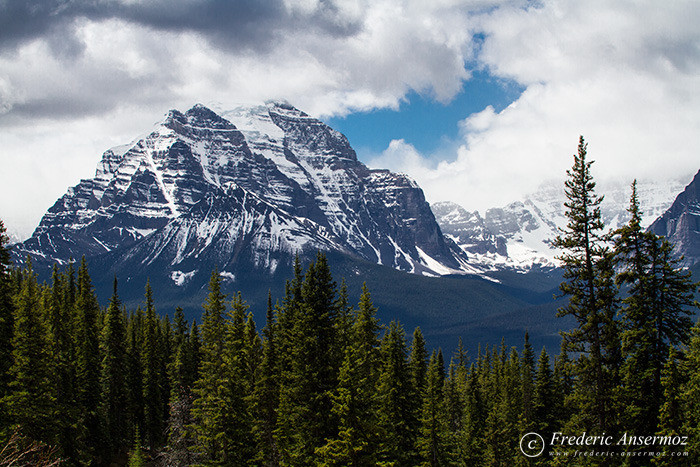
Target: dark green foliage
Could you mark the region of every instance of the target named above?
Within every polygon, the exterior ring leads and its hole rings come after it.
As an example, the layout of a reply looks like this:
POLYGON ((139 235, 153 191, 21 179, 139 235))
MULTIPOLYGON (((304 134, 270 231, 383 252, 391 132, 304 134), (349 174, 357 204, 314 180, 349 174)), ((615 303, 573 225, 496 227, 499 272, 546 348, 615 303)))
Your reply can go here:
POLYGON ((615 410, 613 406, 613 383, 617 380, 619 368, 619 336, 614 318, 617 311, 616 292, 613 282, 614 275, 612 258, 603 233, 604 226, 600 213, 600 204, 603 198, 595 194, 595 183, 590 171, 592 161, 587 161, 587 145, 581 136, 572 169, 567 172, 569 178, 566 182, 566 214, 569 220, 566 229, 553 241, 556 247, 563 249, 560 259, 563 264, 565 281, 560 286, 563 293, 569 297, 569 304, 559 310, 558 316, 573 316, 578 326, 568 332, 562 333, 564 351, 577 353, 581 356, 575 362, 576 379, 575 384, 576 398, 581 410, 579 423, 598 433, 609 432, 615 421, 615 410))
POLYGON ((681 386, 681 392, 680 396, 682 405, 684 421, 683 430, 689 437, 688 451, 690 452, 690 460, 696 466, 700 461, 700 404, 697 402, 700 401, 700 321, 698 321, 692 329, 690 342, 687 353, 687 359, 685 363, 682 367, 682 371, 688 378, 687 382, 681 386))
POLYGON ((126 384, 127 368, 125 344, 126 340, 126 333, 123 321, 123 314, 117 292, 117 281, 115 277, 114 290, 108 309, 102 333, 102 355, 101 392, 102 396, 101 407, 104 424, 108 450, 110 457, 117 454, 128 438, 124 438, 127 432, 127 391, 126 384))
POLYGON ((622 314, 622 351, 625 359, 622 374, 624 385, 622 389, 626 403, 627 424, 638 427, 645 432, 653 432, 658 423, 659 410, 664 398, 661 380, 662 369, 669 352, 669 347, 687 344, 691 325, 691 307, 696 305, 694 294, 698 284, 692 283, 689 272, 680 270, 672 253, 672 245, 664 239, 650 232, 641 230, 641 213, 636 191, 636 180, 632 186, 632 192, 629 210, 631 219, 629 223, 616 231, 616 262, 621 270, 616 281, 627 288, 628 294, 623 300, 622 314))
POLYGON ((262 351, 262 358, 258 375, 255 384, 252 405, 252 412, 254 419, 253 431, 255 436, 258 455, 256 457, 258 461, 264 465, 277 465, 279 461, 279 453, 274 432, 277 421, 277 408, 279 404, 279 385, 278 346, 277 332, 272 304, 271 294, 268 294, 268 300, 266 318, 266 325, 263 330, 262 351))
POLYGON ((379 327, 375 316, 376 310, 371 301, 369 290, 364 286, 362 292, 357 314, 350 330, 348 345, 345 349, 345 355, 339 373, 338 385, 333 397, 333 411, 339 420, 338 434, 316 451, 326 465, 362 466, 367 465, 375 465, 377 460, 377 442, 378 429, 376 417, 377 401, 375 390, 378 378, 379 348, 379 341, 378 337, 379 327))
POLYGON ((544 347, 537 362, 537 371, 535 377, 532 398, 532 411, 531 428, 538 433, 549 434, 555 431, 558 415, 557 409, 561 402, 561 395, 557 390, 557 382, 550 366, 550 359, 544 347))
MULTIPOLYGON (((603 371, 608 435, 618 430, 636 434, 689 435, 688 458, 654 458, 656 465, 697 465, 700 448, 700 382, 700 324, 690 332, 687 319, 695 303, 690 294, 695 286, 671 258, 671 249, 631 224, 615 235, 615 250, 609 249, 609 238, 601 235, 591 245, 593 296, 574 288, 587 285, 584 256, 571 269, 568 285, 574 307, 565 309, 589 320, 565 338, 564 349, 552 366, 544 348, 537 362, 527 333, 521 354, 503 344, 480 350, 470 365, 461 340, 446 372, 442 350, 428 352, 420 329, 415 329, 409 354, 403 327, 393 321, 379 341, 380 328, 367 286, 363 287, 357 311, 350 306, 345 285, 337 290, 323 254, 303 272, 299 260, 281 303, 274 307, 269 295, 266 324, 259 335, 251 312, 239 293, 227 304, 217 270, 212 273, 201 326, 188 324, 181 309, 175 309, 174 321, 156 315, 152 289, 146 284, 145 310, 127 311, 120 306, 116 288, 105 312, 99 310, 84 260, 75 279, 71 263, 63 273, 56 268, 50 285, 38 285, 30 265, 25 271, 11 270, 5 276, 10 304, 11 366, 3 406, 10 418, 1 419, 0 434, 8 436, 15 425, 22 428, 27 446, 44 446, 49 453, 66 458, 68 465, 146 465, 351 465, 568 465, 566 457, 527 458, 520 454, 519 441, 524 432, 535 431, 547 438, 556 430, 566 434, 593 433, 599 428, 596 369, 603 371), (599 364, 594 364, 594 330, 598 329, 599 364), (658 372, 658 400, 651 397, 658 372), (647 273, 634 276, 636 266, 647 273), (641 248, 633 250, 635 235, 641 248)), ((606 463, 604 459, 580 459, 582 465, 606 463)), ((574 257, 586 248, 572 247, 574 257)), ((669 455, 676 447, 663 447, 669 455)))
POLYGON ((225 296, 221 293, 219 272, 215 269, 212 273, 209 285, 209 295, 204 305, 202 329, 201 361, 199 371, 199 377, 194 386, 195 401, 192 413, 194 417, 198 443, 205 458, 211 460, 220 460, 223 456, 223 445, 222 438, 224 431, 222 412, 225 405, 226 388, 221 382, 226 376, 226 365, 224 356, 225 346, 225 329, 224 325, 225 301, 225 296))
POLYGON ((78 443, 79 455, 85 459, 99 458, 97 452, 102 450, 101 422, 99 414, 100 394, 101 386, 100 382, 101 366, 98 319, 99 307, 90 279, 85 258, 83 256, 78 272, 78 283, 75 302, 75 360, 75 394, 79 418, 77 424, 79 431, 77 439, 78 443))
POLYGON ((521 365, 522 365, 521 378, 522 406, 522 416, 521 431, 528 432, 532 430, 534 420, 533 405, 534 379, 535 377, 535 358, 533 350, 529 340, 529 334, 526 330, 521 365))
MULTIPOLYGON (((14 324, 13 319, 14 306, 12 298, 13 294, 11 278, 11 262, 9 253, 7 246, 9 239, 6 234, 6 229, 2 220, 0 218, 0 402, 7 392, 9 383, 11 379, 9 372, 10 367, 12 364, 12 336, 14 324)), ((6 423, 6 412, 3 404, 0 403, 0 423, 3 427, 6 423)))
POLYGON ((166 356, 161 353, 161 333, 158 320, 156 316, 151 287, 147 282, 145 291, 146 307, 145 320, 143 326, 143 338, 141 352, 142 384, 144 407, 144 421, 141 427, 141 433, 148 446, 152 449, 159 445, 162 440, 165 427, 164 421, 165 417, 163 403, 162 374, 164 370, 163 360, 166 356))
POLYGON ((447 417, 445 410, 443 389, 444 381, 444 370, 442 361, 434 351, 430 359, 426 376, 420 420, 420 428, 416 446, 421 465, 432 466, 448 465, 450 457, 447 417))
POLYGON ((280 451, 289 456, 282 461, 295 465, 307 465, 312 462, 316 448, 323 446, 337 431, 337 418, 332 411, 332 394, 336 386, 339 363, 335 358, 336 304, 336 286, 331 276, 325 256, 319 253, 315 262, 310 264, 302 283, 299 269, 290 285, 285 302, 285 309, 280 315, 282 350, 288 357, 289 366, 283 366, 277 429, 280 451))
POLYGON ((23 275, 22 286, 15 301, 14 330, 12 340, 12 365, 9 370, 10 377, 9 390, 3 401, 10 423, 21 430, 29 438, 47 443, 54 443, 54 437, 52 421, 56 415, 56 407, 54 393, 52 389, 52 376, 51 357, 47 330, 44 323, 39 288, 29 260, 23 275))
POLYGON ((0 219, 0 440, 5 440, 9 435, 7 429, 9 422, 6 405, 4 399, 8 394, 9 387, 12 377, 9 370, 12 364, 12 339, 14 324, 14 318, 13 287, 11 275, 11 265, 9 253, 6 247, 8 239, 4 225, 0 219))
POLYGON ((411 424, 415 415, 412 397, 411 376, 407 360, 407 353, 404 328, 398 323, 392 320, 382 340, 380 350, 380 372, 377 389, 378 405, 377 413, 379 433, 378 457, 381 462, 395 462, 397 466, 410 464, 415 457, 415 432, 411 432, 411 424))
POLYGON ((133 449, 129 454, 127 466, 130 467, 145 467, 147 464, 147 460, 145 454, 142 449, 141 442, 141 438, 139 434, 139 430, 137 428, 134 436, 133 449))
MULTIPOLYGON (((56 443, 62 455, 68 458, 75 457, 78 413, 74 394, 75 374, 74 362, 75 350, 75 344, 72 338, 74 325, 72 304, 69 303, 68 286, 65 275, 58 272, 58 267, 54 266, 52 277, 52 283, 47 300, 47 315, 48 334, 51 352, 54 393, 56 401, 57 411, 61 415, 54 423, 57 433, 56 443)), ((68 268, 73 268, 71 263, 68 268)))
POLYGON ((141 358, 143 346, 143 332, 145 321, 142 309, 139 306, 136 311, 130 315, 127 328, 126 347, 126 363, 127 373, 126 378, 128 415, 129 419, 129 424, 132 428, 129 433, 132 433, 135 427, 142 427, 144 423, 143 375, 142 363, 141 358))

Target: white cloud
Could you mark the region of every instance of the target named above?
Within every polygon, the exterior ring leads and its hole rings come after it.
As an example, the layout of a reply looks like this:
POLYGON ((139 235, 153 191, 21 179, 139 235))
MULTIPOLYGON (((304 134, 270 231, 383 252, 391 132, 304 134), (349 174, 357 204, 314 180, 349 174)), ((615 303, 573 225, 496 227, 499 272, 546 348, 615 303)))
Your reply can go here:
MULTIPOLYGON (((589 157, 596 161, 592 172, 602 181, 615 178, 630 181, 634 178, 660 179, 693 175, 700 167, 695 142, 700 124, 700 32, 697 28, 700 14, 699 4, 691 2, 645 3, 549 1, 539 8, 500 8, 478 18, 486 37, 478 59, 494 74, 513 79, 527 87, 519 99, 498 114, 490 107, 462 121, 463 140, 455 161, 441 163, 431 170, 416 152, 405 169, 425 190, 430 201, 454 200, 471 209, 484 209, 505 204, 535 190, 544 180, 564 178, 581 133, 589 143, 589 157)), ((382 161, 390 165, 390 159, 403 160, 395 152, 387 151, 382 161)))
POLYGON ((310 0, 286 0, 285 13, 273 18, 252 18, 264 28, 239 47, 241 32, 226 36, 223 18, 213 33, 200 26, 176 28, 178 17, 167 17, 168 24, 97 15, 63 22, 71 29, 71 52, 58 53, 55 36, 37 34, 12 48, 0 49, 0 166, 11 169, 0 172, 0 214, 9 226, 27 235, 47 207, 81 177, 91 176, 102 151, 144 132, 169 109, 216 102, 223 108, 232 103, 284 98, 313 115, 335 115, 384 107, 397 108, 409 90, 446 102, 457 93, 475 66, 522 84, 527 89, 518 100, 498 114, 491 107, 462 121, 463 141, 455 157, 437 164, 403 141, 394 141, 373 163, 411 174, 425 189, 429 200, 452 199, 474 209, 506 203, 535 188, 545 177, 561 177, 570 165, 579 133, 588 139, 595 172, 603 176, 662 176, 698 170, 694 144, 700 124, 700 29, 700 5, 693 1, 657 2, 545 1, 536 7, 522 1, 456 0, 357 0, 335 4, 310 0), (279 27, 279 18, 287 18, 292 26, 279 27), (302 18, 315 19, 308 28, 302 18), (267 41, 256 46, 252 39, 267 41), (482 32, 482 41, 472 38, 482 32))

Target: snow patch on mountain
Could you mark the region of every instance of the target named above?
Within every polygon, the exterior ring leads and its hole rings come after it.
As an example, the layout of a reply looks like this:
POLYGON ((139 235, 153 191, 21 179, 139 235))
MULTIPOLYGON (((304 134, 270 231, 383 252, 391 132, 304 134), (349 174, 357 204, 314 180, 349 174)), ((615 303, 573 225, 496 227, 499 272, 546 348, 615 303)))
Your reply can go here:
MULTIPOLYGON (((544 183, 537 192, 501 208, 488 209, 483 216, 477 211, 468 211, 455 203, 439 202, 431 205, 437 221, 445 235, 456 243, 469 256, 469 264, 484 271, 507 269, 525 271, 535 268, 551 268, 559 266, 557 256, 561 253, 551 246, 551 242, 567 224, 563 183, 544 183)), ((663 181, 639 180, 637 185, 640 202, 643 212, 643 225, 647 226, 668 209, 676 196, 686 184, 688 180, 672 179, 663 181)), ((596 192, 605 196, 601 207, 601 216, 607 228, 618 228, 630 219, 627 210, 631 190, 629 184, 618 182, 605 182, 598 185, 596 192)))
POLYGON ((192 275, 217 265, 233 274, 248 266, 273 272, 283 263, 290 263, 296 254, 310 254, 317 249, 335 251, 413 273, 434 275, 470 271, 463 251, 444 238, 420 187, 410 178, 384 170, 369 170, 358 158, 344 135, 283 101, 239 106, 218 114, 199 104, 183 113, 173 109, 149 133, 128 144, 117 146, 104 152, 93 178, 82 180, 51 207, 30 239, 13 250, 17 260, 29 253, 49 261, 105 255, 122 268, 164 268, 175 286, 186 286, 192 275))

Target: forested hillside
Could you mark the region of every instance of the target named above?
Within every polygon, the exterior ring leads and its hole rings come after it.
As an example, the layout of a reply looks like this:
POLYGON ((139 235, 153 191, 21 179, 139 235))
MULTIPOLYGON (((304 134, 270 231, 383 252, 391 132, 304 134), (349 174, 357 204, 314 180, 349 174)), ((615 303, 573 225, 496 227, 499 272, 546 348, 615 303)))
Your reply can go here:
POLYGON ((700 449, 700 324, 693 322, 698 286, 680 266, 667 239, 642 230, 636 190, 633 184, 628 225, 606 234, 582 138, 566 186, 568 224, 556 241, 563 250, 564 279, 560 289, 569 300, 558 312, 574 321, 574 327, 563 334, 561 354, 554 356, 533 348, 525 331, 520 349, 488 341, 473 355, 460 340, 452 356, 427 346, 420 327, 408 332, 399 322, 379 323, 370 290, 382 284, 365 284, 358 304, 350 303, 346 282, 337 283, 322 252, 306 267, 298 259, 281 297, 269 296, 265 323, 256 324, 242 294, 224 296, 220 271, 212 271, 200 321, 187 322, 180 308, 171 317, 157 313, 150 284, 145 284, 143 306, 128 310, 120 304, 117 277, 106 309, 97 302, 86 261, 55 268, 50 284, 38 284, 29 259, 22 269, 11 267, 2 224, 0 233, 0 465, 290 465, 394 466, 421 465, 699 465, 700 449))

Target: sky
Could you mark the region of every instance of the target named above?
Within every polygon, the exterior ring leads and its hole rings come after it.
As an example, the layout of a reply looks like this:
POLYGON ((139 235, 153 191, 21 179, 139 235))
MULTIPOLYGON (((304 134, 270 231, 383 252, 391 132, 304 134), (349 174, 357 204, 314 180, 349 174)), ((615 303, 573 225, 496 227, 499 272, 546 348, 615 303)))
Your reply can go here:
POLYGON ((471 210, 501 206, 534 191, 544 181, 564 179, 581 134, 587 139, 595 177, 600 180, 690 178, 700 167, 697 145, 700 123, 700 1, 570 0, 548 1, 494 0, 207 0, 0 0, 0 216, 12 234, 28 237, 45 211, 79 179, 92 177, 101 154, 110 147, 125 143, 149 130, 170 108, 185 110, 197 102, 225 108, 236 103, 284 99, 346 134, 361 160, 371 166, 407 173, 419 183, 430 202, 452 200, 471 210))

